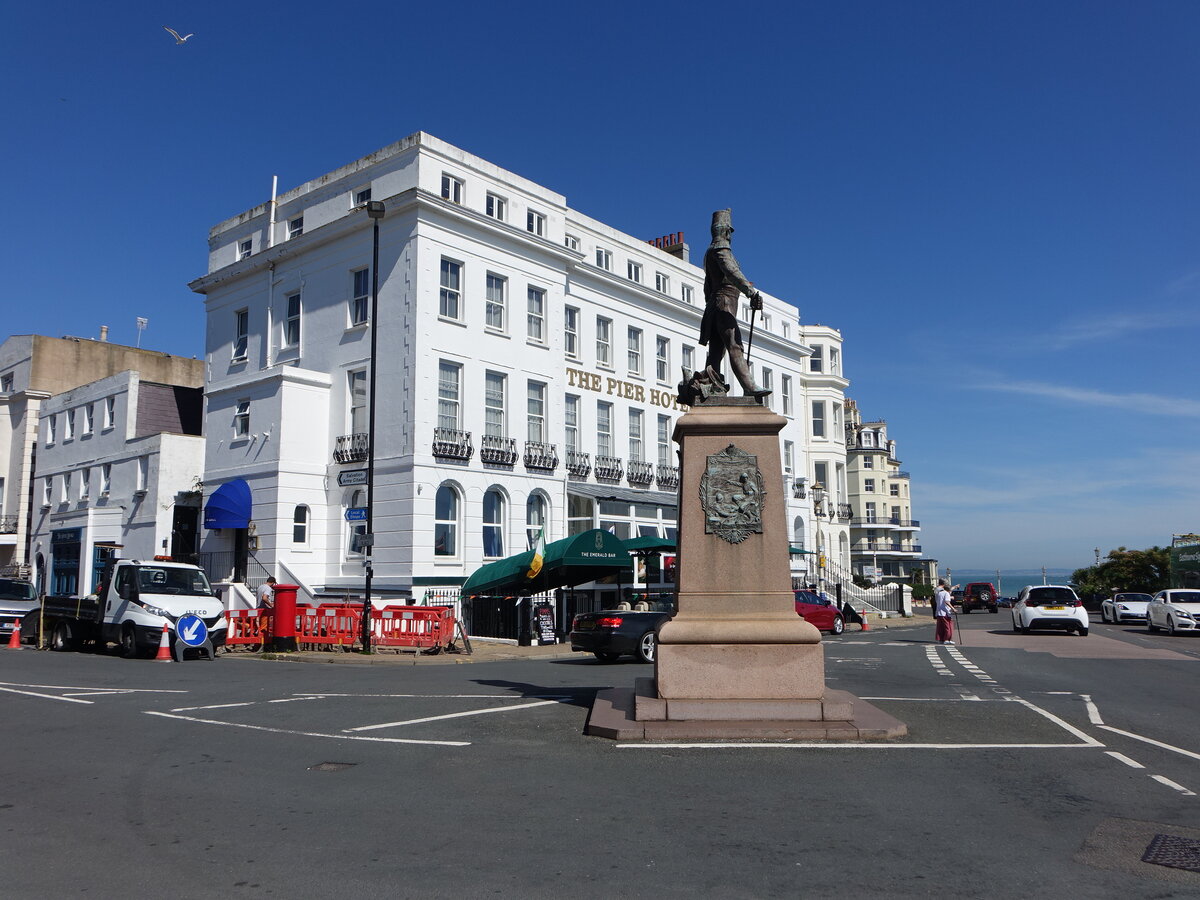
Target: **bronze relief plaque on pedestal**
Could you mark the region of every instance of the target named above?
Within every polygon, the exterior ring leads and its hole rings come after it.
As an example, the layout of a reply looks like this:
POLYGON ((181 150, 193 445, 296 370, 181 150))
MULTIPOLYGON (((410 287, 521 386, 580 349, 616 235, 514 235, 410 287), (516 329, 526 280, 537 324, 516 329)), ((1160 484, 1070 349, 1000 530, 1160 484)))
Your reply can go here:
POLYGON ((765 499, 764 478, 758 466, 757 457, 731 444, 719 453, 707 456, 707 468, 700 480, 699 490, 706 534, 714 534, 731 544, 741 543, 752 533, 762 534, 763 529, 763 510, 765 499))

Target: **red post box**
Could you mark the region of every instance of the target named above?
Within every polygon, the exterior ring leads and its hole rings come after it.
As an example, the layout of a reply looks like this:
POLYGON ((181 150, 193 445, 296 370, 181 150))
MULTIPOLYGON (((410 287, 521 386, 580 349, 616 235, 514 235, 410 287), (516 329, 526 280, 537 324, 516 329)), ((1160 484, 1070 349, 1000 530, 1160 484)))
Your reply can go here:
POLYGON ((273 650, 277 652, 295 651, 297 647, 296 640, 296 601, 299 585, 277 583, 274 587, 273 630, 273 650))

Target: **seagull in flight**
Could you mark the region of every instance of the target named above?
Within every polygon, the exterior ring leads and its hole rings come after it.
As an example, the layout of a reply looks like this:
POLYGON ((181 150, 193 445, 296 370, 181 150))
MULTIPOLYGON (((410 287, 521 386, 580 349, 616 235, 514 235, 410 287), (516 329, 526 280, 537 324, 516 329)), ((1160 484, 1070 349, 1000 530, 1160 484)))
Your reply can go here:
POLYGON ((182 45, 195 34, 188 34, 182 37, 173 29, 164 25, 164 29, 170 33, 176 40, 177 45, 182 45))

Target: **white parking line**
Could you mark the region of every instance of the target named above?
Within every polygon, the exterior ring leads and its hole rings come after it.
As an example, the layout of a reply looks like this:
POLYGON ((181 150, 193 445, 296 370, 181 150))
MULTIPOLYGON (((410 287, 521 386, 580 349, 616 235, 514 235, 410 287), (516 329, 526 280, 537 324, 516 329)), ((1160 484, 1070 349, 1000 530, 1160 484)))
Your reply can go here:
POLYGON ((244 702, 220 704, 175 708, 170 712, 180 712, 227 708, 239 707, 255 705, 256 701, 244 702))
POLYGON ((1080 696, 1086 706, 1090 722, 1095 725, 1103 725, 1104 723, 1101 717, 1097 706, 1093 701, 1090 695, 1082 694, 1080 696))
POLYGON ((143 711, 149 715, 204 724, 247 729, 271 733, 310 737, 329 738, 339 740, 350 740, 402 744, 459 747, 470 746, 470 742, 408 739, 308 732, 241 723, 227 722, 173 714, 155 711, 143 711))
POLYGON ((32 684, 5 682, 0 682, 0 686, 28 688, 38 688, 48 690, 83 691, 109 691, 117 693, 187 693, 187 690, 171 689, 104 688, 98 688, 94 686, 62 685, 32 684))
POLYGON ((71 697, 59 695, 48 694, 5 687, 0 687, 0 691, 17 694, 62 701, 82 704, 93 705, 94 701, 78 699, 71 697))
POLYGON ((1145 766, 1126 756, 1116 751, 1105 751, 1106 754, 1130 767, 1144 770, 1145 766))
POLYGON ((1195 759, 1200 760, 1200 754, 1171 745, 1146 737, 1110 726, 1106 725, 1100 725, 1100 727, 1111 732, 1155 746, 1175 752, 1195 759))
POLYGON ((1089 735, 1076 728, 1057 716, 1020 697, 1013 696, 1011 700, 1021 704, 1033 710, 1077 737, 1091 746, 1103 747, 1104 745, 1089 735))
POLYGON ((342 730, 346 733, 350 733, 394 727, 456 718, 517 710, 559 703, 559 700, 544 700, 538 702, 476 710, 420 718, 358 727, 342 730))
POLYGON ((1151 775, 1150 777, 1154 780, 1177 791, 1186 796, 1197 796, 1194 792, 1163 776, 1159 775, 1151 775))

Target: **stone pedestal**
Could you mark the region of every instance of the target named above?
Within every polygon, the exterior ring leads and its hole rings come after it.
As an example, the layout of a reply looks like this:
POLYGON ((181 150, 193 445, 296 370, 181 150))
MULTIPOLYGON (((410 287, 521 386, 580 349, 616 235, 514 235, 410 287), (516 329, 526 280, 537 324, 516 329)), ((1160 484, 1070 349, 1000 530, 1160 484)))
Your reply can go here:
POLYGON ((677 614, 659 629, 654 679, 640 679, 635 690, 601 692, 589 720, 588 733, 627 739, 730 738, 852 739, 901 736, 903 724, 843 692, 826 692, 820 632, 796 614, 791 584, 785 494, 778 434, 787 421, 749 398, 716 398, 696 407, 677 421, 674 438, 681 446, 677 614))

